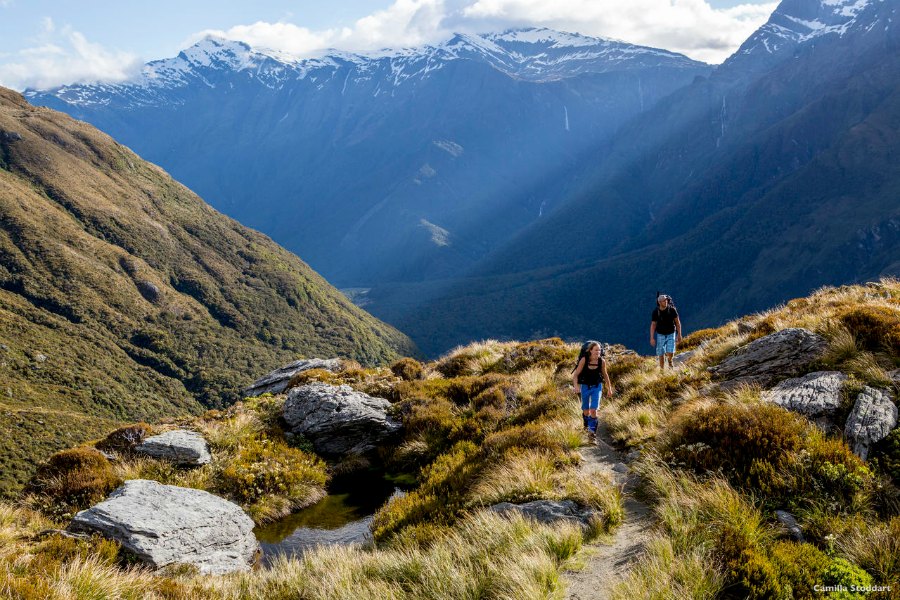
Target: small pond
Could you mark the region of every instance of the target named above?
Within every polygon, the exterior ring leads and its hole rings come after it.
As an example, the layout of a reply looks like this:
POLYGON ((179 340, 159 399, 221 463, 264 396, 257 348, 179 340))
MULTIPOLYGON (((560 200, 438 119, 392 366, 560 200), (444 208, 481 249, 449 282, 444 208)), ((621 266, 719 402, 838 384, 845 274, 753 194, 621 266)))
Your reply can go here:
POLYGON ((263 552, 263 564, 268 565, 280 554, 299 555, 308 549, 320 545, 365 543, 371 539, 369 528, 374 513, 395 493, 403 493, 395 484, 385 478, 384 473, 364 471, 334 479, 329 488, 327 496, 319 503, 254 530, 263 552))

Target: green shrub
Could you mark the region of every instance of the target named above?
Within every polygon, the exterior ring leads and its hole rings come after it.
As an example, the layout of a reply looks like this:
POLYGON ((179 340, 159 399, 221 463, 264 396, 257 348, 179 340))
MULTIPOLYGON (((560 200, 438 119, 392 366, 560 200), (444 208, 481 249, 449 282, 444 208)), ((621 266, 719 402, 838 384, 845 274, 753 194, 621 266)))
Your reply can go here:
POLYGON ((422 364, 414 359, 406 357, 397 361, 390 366, 391 372, 398 377, 406 381, 418 380, 423 378, 424 370, 422 364))
POLYGON ((722 472, 734 486, 746 488, 761 497, 770 507, 821 504, 831 507, 835 511, 862 511, 874 484, 872 474, 842 441, 827 438, 804 418, 773 405, 755 404, 722 404, 703 408, 683 417, 674 426, 666 447, 667 458, 699 473, 722 472))
POLYGON ((777 567, 784 597, 799 600, 810 600, 821 597, 821 593, 814 590, 815 585, 822 584, 824 573, 831 563, 831 559, 824 553, 811 544, 780 541, 771 546, 770 553, 772 561, 777 567))
POLYGON ((417 489, 404 496, 394 498, 380 509, 375 515, 371 527, 375 539, 379 541, 386 539, 404 527, 425 522, 437 526, 451 524, 464 508, 467 488, 473 481, 482 466, 478 447, 473 443, 464 441, 457 444, 450 450, 437 458, 434 462, 424 469, 420 477, 421 484, 417 489))
POLYGON ((136 424, 125 426, 117 429, 95 444, 96 448, 105 452, 128 453, 143 442, 147 436, 153 435, 151 426, 142 422, 136 424))
POLYGON ((900 486, 900 428, 895 428, 887 437, 875 444, 870 454, 869 459, 870 464, 877 470, 889 477, 895 486, 900 486))
POLYGON ((576 349, 571 349, 559 337, 545 339, 516 344, 504 352, 501 358, 490 368, 497 372, 510 374, 520 372, 533 367, 550 367, 556 370, 574 364, 577 353, 576 349))
POLYGON ((285 498, 294 506, 308 505, 310 500, 319 498, 327 481, 327 475, 324 462, 316 456, 289 446, 282 442, 264 438, 252 438, 243 441, 237 454, 229 463, 221 467, 215 478, 217 491, 245 505, 258 502, 268 496, 277 496, 285 498))
POLYGON ((63 516, 71 512, 87 508, 105 499, 108 494, 122 483, 115 474, 110 462, 94 448, 75 448, 62 451, 51 456, 45 464, 41 465, 26 490, 38 497, 38 505, 50 514, 63 516))

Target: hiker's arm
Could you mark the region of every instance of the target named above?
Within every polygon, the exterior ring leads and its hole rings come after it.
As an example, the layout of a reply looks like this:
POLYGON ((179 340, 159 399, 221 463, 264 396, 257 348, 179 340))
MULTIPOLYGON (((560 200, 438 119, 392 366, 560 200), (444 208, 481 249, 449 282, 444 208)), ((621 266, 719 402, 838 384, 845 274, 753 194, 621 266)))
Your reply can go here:
POLYGON ((573 373, 573 387, 575 392, 580 394, 580 386, 578 382, 578 378, 586 361, 586 358, 582 358, 578 363, 574 372, 573 373))
POLYGON ((614 393, 614 389, 612 385, 608 374, 605 360, 602 360, 601 364, 602 374, 607 392, 606 394, 608 398, 611 398, 614 393))
POLYGON ((680 343, 682 340, 682 328, 681 324, 680 317, 676 317, 675 320, 676 330, 677 334, 676 341, 680 343))
POLYGON ((650 342, 651 346, 655 346, 656 342, 655 337, 655 335, 657 323, 656 321, 651 321, 650 332, 650 342))

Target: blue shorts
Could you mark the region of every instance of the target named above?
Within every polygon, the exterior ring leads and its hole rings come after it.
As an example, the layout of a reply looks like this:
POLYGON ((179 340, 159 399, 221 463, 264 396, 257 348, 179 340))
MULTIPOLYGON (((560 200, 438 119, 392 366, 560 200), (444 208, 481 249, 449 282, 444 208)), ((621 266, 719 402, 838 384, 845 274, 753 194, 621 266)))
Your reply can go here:
POLYGON ((582 410, 596 410, 599 406, 600 398, 602 390, 602 383, 595 386, 590 386, 582 384, 580 387, 581 391, 582 406, 582 410))
POLYGON ((674 333, 666 335, 656 333, 656 355, 661 356, 664 354, 675 354, 675 346, 676 334, 674 333))

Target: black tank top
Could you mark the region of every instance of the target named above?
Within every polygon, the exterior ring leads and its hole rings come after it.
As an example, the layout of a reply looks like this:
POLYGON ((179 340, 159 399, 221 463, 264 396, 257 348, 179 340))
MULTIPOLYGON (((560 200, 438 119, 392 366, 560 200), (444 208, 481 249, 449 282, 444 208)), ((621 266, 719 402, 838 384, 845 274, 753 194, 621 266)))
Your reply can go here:
POLYGON ((586 361, 584 366, 581 371, 578 378, 578 383, 590 386, 595 386, 600 385, 602 373, 601 367, 603 358, 602 358, 596 367, 591 368, 586 361))

